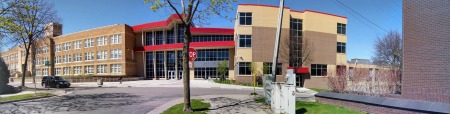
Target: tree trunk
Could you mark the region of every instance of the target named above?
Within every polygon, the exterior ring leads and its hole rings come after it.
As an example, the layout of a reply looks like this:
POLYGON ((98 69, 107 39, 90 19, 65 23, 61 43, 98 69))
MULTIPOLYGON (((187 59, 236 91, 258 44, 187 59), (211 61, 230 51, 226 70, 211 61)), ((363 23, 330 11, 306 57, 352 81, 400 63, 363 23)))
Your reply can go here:
POLYGON ((21 88, 20 86, 21 90, 24 86, 25 88, 25 83, 26 69, 28 60, 29 52, 29 47, 28 50, 25 46, 25 52, 26 50, 25 54, 26 53, 25 57, 25 61, 22 67, 22 79, 21 88), (23 67, 24 66, 26 67, 23 67))
POLYGON ((183 69, 184 93, 184 112, 192 112, 191 104, 190 99, 190 77, 189 60, 189 52, 188 54, 189 46, 190 38, 191 40, 190 26, 185 26, 185 33, 183 47, 183 69))

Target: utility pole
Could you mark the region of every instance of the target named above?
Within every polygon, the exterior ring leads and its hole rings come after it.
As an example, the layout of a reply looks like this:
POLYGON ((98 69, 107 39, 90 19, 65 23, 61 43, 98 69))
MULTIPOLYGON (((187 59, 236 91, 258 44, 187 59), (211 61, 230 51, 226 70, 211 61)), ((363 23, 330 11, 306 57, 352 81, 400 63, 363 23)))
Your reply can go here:
POLYGON ((284 10, 284 0, 280 0, 279 12, 278 19, 278 23, 276 37, 274 51, 272 66, 272 74, 273 82, 276 82, 276 68, 278 60, 279 44, 280 39, 281 35, 283 14, 284 10))

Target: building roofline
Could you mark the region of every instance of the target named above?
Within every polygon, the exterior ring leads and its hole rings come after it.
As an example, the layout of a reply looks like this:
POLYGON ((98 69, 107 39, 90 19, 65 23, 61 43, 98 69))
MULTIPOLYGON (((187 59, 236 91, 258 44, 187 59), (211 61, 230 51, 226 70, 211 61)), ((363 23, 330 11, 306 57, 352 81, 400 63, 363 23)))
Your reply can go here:
POLYGON ((52 38, 58 38, 71 35, 84 32, 93 30, 105 28, 110 27, 122 25, 127 25, 125 24, 112 24, 114 25, 110 25, 98 27, 84 30, 80 31, 67 34, 65 34, 58 36, 52 38))
MULTIPOLYGON (((292 10, 292 9, 288 7, 284 7, 285 9, 289 9, 293 12, 303 13, 305 12, 309 12, 322 14, 332 16, 343 18, 346 18, 347 20, 347 17, 334 14, 327 13, 313 10, 306 10, 302 11, 296 10, 292 10)), ((279 6, 268 5, 258 4, 237 4, 240 6, 261 6, 266 7, 279 8, 279 6)))

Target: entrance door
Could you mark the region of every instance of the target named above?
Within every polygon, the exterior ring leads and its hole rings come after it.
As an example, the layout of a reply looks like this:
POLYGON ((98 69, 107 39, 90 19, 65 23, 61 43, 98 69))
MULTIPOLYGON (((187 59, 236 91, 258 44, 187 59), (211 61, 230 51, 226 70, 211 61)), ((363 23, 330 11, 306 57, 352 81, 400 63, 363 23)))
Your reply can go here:
POLYGON ((178 71, 178 79, 182 79, 183 77, 183 71, 181 70, 182 71, 178 71))
POLYGON ((168 79, 171 80, 175 79, 175 71, 171 70, 169 70, 168 73, 168 79))

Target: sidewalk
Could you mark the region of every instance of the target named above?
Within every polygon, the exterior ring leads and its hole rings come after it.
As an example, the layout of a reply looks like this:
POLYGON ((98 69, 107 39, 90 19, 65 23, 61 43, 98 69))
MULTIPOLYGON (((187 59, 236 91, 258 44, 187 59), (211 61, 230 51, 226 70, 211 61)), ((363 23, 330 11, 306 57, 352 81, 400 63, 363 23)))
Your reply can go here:
MULTIPOLYGON (((181 80, 141 80, 137 81, 130 81, 122 82, 122 85, 118 82, 103 82, 103 86, 101 87, 179 87, 183 87, 183 81, 181 80)), ((190 87, 195 88, 212 88, 233 89, 238 89, 253 90, 253 87, 243 86, 237 85, 221 84, 217 83, 207 80, 191 80, 190 83, 191 83, 190 87)), ((82 83, 72 83, 72 86, 87 87, 98 87, 97 83, 95 82, 84 82, 82 83)), ((262 90, 262 88, 258 87, 255 89, 262 90)))
MULTIPOLYGON (((190 98, 192 99, 204 99, 206 103, 207 102, 211 104, 211 106, 207 113, 210 114, 234 114, 238 113, 245 114, 268 114, 272 113, 272 112, 269 106, 262 103, 258 103, 254 101, 254 96, 248 95, 236 95, 230 94, 232 95, 216 95, 194 96, 190 98)), ((175 105, 183 102, 183 98, 179 98, 174 100, 173 100, 166 103, 147 113, 148 114, 159 114, 163 112, 169 108, 175 105)))

